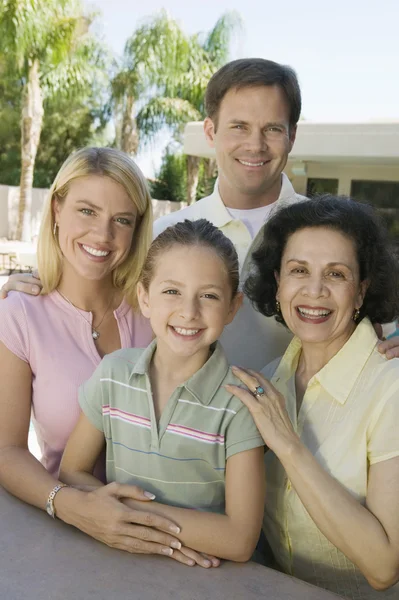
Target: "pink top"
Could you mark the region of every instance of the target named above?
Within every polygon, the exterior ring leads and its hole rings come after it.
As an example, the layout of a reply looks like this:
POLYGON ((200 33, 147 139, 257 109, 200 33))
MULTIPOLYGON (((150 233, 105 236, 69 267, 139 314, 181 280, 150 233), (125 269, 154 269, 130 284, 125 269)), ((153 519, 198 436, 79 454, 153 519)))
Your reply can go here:
MULTIPOLYGON (((20 293, 10 293, 6 299, 0 301, 0 340, 14 354, 29 364, 32 372, 32 416, 39 444, 42 451, 42 463, 51 474, 57 475, 63 450, 79 416, 78 391, 79 386, 90 377, 101 360, 94 343, 90 325, 55 291, 48 295, 35 297, 20 293)), ((151 342, 152 334, 149 322, 142 316, 134 314, 126 300, 113 312, 118 324, 122 348, 135 347, 145 347, 151 342)), ((92 318, 92 313, 81 311, 90 322, 92 318)))

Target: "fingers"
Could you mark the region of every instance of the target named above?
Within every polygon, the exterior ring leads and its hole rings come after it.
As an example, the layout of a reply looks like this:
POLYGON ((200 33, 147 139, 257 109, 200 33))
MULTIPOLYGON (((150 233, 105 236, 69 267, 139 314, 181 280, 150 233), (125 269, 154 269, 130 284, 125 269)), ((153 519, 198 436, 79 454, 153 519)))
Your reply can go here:
POLYGON ((399 336, 394 336, 394 337, 379 343, 377 347, 380 353, 385 355, 387 359, 395 358, 399 358, 399 336))
MULTIPOLYGON (((124 537, 128 536, 133 540, 138 540, 144 544, 152 547, 155 545, 159 547, 162 546, 168 548, 168 550, 173 549, 180 550, 182 546, 181 542, 173 536, 153 528, 144 526, 139 526, 130 523, 128 524, 124 524, 121 528, 121 535, 124 537)), ((163 551, 164 554, 171 555, 170 552, 163 551)))
POLYGON ((177 534, 180 532, 180 528, 174 523, 168 519, 154 513, 150 513, 145 511, 129 509, 128 513, 126 515, 126 520, 132 523, 143 525, 147 528, 153 528, 161 531, 174 533, 177 534))
POLYGON ((115 541, 111 542, 106 541, 105 543, 109 546, 135 554, 157 554, 172 557, 175 551, 172 548, 154 543, 146 542, 139 539, 128 536, 119 536, 115 541))
POLYGON ((17 291, 25 293, 32 295, 38 295, 41 290, 41 284, 40 280, 35 278, 30 275, 16 274, 18 275, 11 275, 7 281, 2 287, 0 292, 0 296, 2 299, 6 298, 9 291, 17 291))
POLYGON ((138 486, 126 484, 119 484, 114 482, 105 486, 105 487, 110 489, 112 494, 113 494, 120 498, 129 498, 134 500, 145 501, 150 501, 155 499, 155 495, 151 493, 144 490, 138 486))
POLYGON ((259 404, 253 394, 247 390, 238 386, 230 384, 223 385, 226 390, 230 393, 234 395, 249 409, 251 413, 256 409, 259 404))
MULTIPOLYGON (((213 564, 212 560, 207 556, 190 548, 183 546, 180 550, 181 553, 190 559, 196 564, 204 568, 212 568, 213 564)), ((213 557, 216 561, 215 557, 213 557)), ((217 566, 219 565, 214 565, 217 566)))

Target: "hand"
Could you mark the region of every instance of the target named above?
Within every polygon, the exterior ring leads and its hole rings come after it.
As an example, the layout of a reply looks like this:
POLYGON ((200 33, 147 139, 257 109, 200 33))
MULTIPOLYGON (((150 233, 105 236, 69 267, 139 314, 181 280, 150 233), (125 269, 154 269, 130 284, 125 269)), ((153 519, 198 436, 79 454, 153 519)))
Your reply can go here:
POLYGON ((178 550, 174 550, 171 558, 181 563, 189 566, 193 566, 198 565, 204 568, 218 567, 220 564, 220 559, 212 556, 195 551, 187 547, 183 546, 178 550))
POLYGON ((389 339, 380 342, 377 347, 379 352, 382 354, 384 354, 387 359, 399 358, 399 336, 395 335, 389 339))
POLYGON ((264 440, 266 445, 280 458, 285 453, 290 452, 297 443, 299 439, 293 428, 292 424, 286 409, 284 397, 274 387, 270 382, 261 375, 251 370, 246 370, 236 367, 232 367, 233 373, 247 386, 248 390, 238 386, 232 385, 225 385, 226 389, 240 399, 247 407, 251 414, 260 433, 264 440), (263 387, 264 392, 261 396, 255 397, 253 391, 259 386, 263 387))
POLYGON ((6 282, 2 287, 0 291, 0 299, 6 298, 9 291, 17 291, 32 295, 38 295, 42 288, 42 284, 38 276, 37 270, 31 274, 27 274, 17 273, 10 276, 6 282))
POLYGON ((181 542, 171 534, 177 534, 181 531, 177 525, 168 519, 146 511, 133 509, 123 503, 123 499, 131 499, 143 502, 151 501, 154 497, 135 486, 112 483, 89 492, 81 492, 72 488, 63 488, 57 495, 57 515, 63 520, 75 526, 92 537, 111 547, 134 553, 157 554, 172 556, 174 548, 181 549, 181 542), (79 494, 79 500, 75 503, 71 513, 71 504, 68 504, 68 510, 66 515, 66 503, 72 494, 79 494))

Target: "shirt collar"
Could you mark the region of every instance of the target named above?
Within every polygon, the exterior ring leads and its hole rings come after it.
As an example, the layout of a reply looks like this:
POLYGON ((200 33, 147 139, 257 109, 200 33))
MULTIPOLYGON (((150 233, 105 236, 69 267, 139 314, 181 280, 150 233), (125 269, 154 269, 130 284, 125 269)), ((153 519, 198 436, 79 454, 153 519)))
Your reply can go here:
MULTIPOLYGON (((220 387, 229 370, 229 365, 220 343, 216 342, 212 353, 210 357, 203 367, 187 380, 182 386, 186 388, 201 404, 205 405, 209 404, 220 387)), ((151 343, 143 352, 134 366, 132 370, 132 374, 148 374, 151 361, 157 345, 155 338, 151 343)))
MULTIPOLYGON (((378 338, 372 325, 368 318, 364 318, 358 325, 350 338, 339 351, 309 382, 308 387, 318 383, 335 399, 341 404, 345 403, 367 361, 378 342, 378 338)), ((287 382, 294 374, 297 367, 301 349, 301 342, 296 336, 291 342, 272 378, 272 383, 281 380, 287 382)))
MULTIPOLYGON (((211 195, 204 199, 206 205, 205 209, 209 220, 217 227, 222 227, 235 220, 229 212, 224 204, 219 191, 219 179, 217 179, 215 183, 214 189, 211 195)), ((289 179, 285 173, 282 173, 282 185, 280 193, 276 203, 290 203, 296 200, 295 192, 289 179)))

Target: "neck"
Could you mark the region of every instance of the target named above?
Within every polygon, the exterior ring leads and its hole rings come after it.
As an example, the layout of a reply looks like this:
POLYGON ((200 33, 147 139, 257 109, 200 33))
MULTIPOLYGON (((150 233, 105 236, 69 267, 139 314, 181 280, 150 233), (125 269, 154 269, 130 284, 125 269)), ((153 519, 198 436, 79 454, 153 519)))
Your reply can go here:
POLYGON ((57 288, 60 293, 64 296, 77 308, 94 314, 103 312, 107 306, 113 309, 117 308, 121 301, 121 293, 113 286, 112 277, 99 280, 90 280, 80 276, 68 268, 64 268, 61 280, 57 288), (110 300, 113 295, 114 299, 110 300))
POLYGON ((277 201, 281 192, 282 184, 282 176, 280 175, 277 179, 268 189, 261 192, 252 194, 244 192, 232 185, 221 175, 218 182, 219 192, 224 205, 228 208, 245 210, 263 207, 270 205, 277 201))
POLYGON ((165 346, 162 342, 158 342, 156 350, 153 357, 151 371, 154 376, 174 384, 174 387, 181 385, 196 373, 206 362, 209 356, 209 348, 206 348, 192 356, 188 357, 184 357, 178 356, 171 352, 170 348, 165 346))
POLYGON ((339 351, 345 344, 351 336, 355 329, 356 325, 353 323, 344 334, 331 340, 321 343, 303 343, 298 365, 297 373, 301 379, 305 379, 308 381, 326 365, 339 351))

